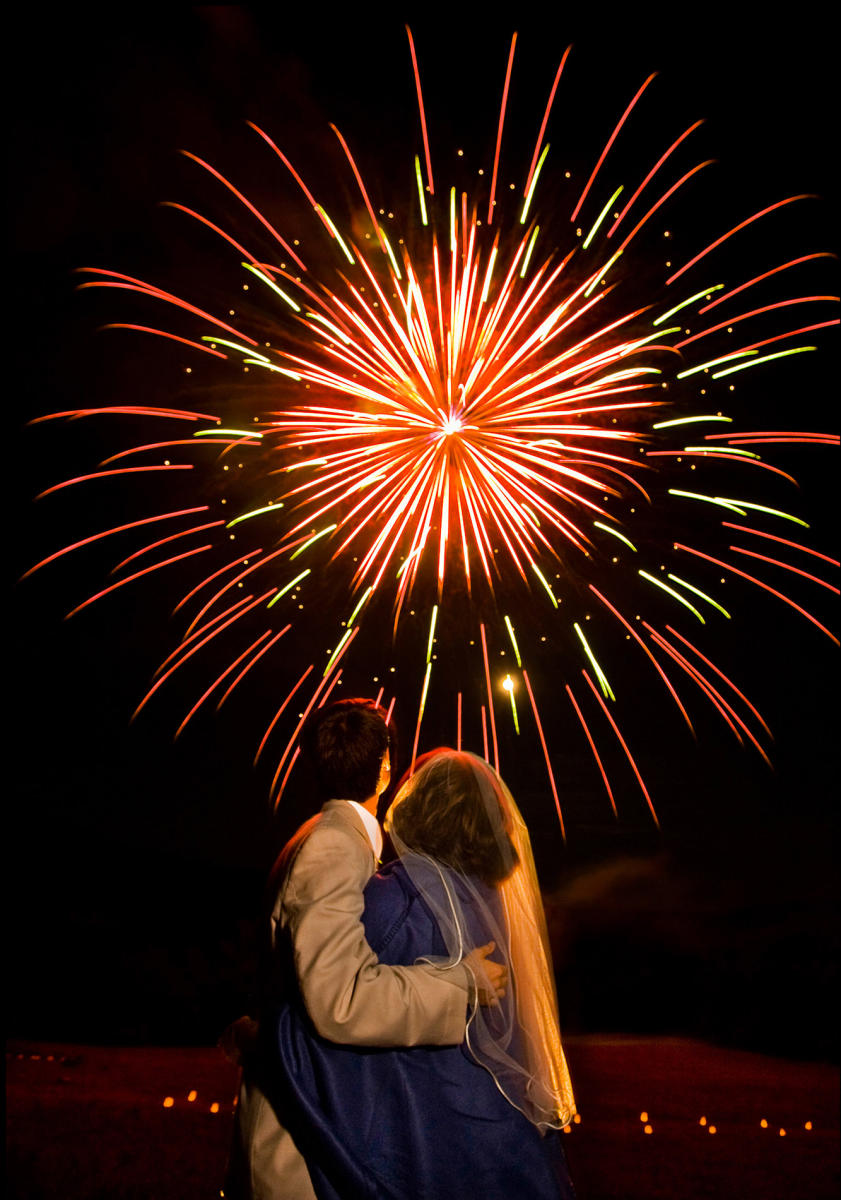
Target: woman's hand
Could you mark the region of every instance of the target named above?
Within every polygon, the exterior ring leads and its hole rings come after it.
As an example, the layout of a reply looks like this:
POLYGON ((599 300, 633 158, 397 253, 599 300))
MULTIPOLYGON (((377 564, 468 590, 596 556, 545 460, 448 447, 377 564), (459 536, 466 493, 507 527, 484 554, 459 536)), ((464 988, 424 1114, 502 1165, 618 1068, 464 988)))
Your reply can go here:
POLYGON ((508 978, 508 970, 504 964, 491 960, 486 957, 495 949, 495 942, 491 941, 485 945, 475 948, 466 956, 465 961, 473 976, 475 982, 478 1001, 482 1006, 493 1006, 505 994, 508 978))

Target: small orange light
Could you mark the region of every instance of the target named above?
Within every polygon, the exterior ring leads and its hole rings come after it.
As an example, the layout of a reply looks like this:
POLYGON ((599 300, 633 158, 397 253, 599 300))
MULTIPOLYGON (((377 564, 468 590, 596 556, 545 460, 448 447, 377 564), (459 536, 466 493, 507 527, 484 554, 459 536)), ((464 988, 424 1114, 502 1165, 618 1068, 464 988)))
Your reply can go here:
POLYGON ((702 1116, 699 1121, 700 1126, 706 1126, 707 1124, 707 1118, 704 1116, 702 1116))
MULTIPOLYGON (((573 1120, 575 1124, 580 1124, 582 1119, 580 1114, 575 1113, 573 1120)), ((809 1122, 806 1127, 811 1129, 811 1123, 809 1122)))
POLYGON ((783 1127, 779 1131, 779 1136, 782 1137, 786 1136, 786 1131, 783 1127))
POLYGON ((563 1127, 563 1132, 567 1134, 571 1133, 571 1126, 568 1124, 563 1127))
POLYGON ((761 1118, 760 1124, 763 1129, 768 1128, 768 1123, 767 1119, 763 1118, 762 1120, 761 1118))
POLYGON ((163 1107, 168 1108, 173 1107, 174 1103, 174 1098, 169 1096, 164 1099, 163 1103, 163 1107))
POLYGON ((708 1128, 708 1132, 712 1135, 716 1134, 717 1132, 717 1127, 714 1125, 710 1125, 708 1128))
POLYGON ((197 1094, 196 1090, 191 1090, 188 1094, 187 1098, 190 1103, 196 1100, 197 1094))
POLYGON ((219 1113, 219 1106, 218 1102, 213 1102, 210 1107, 210 1113, 219 1113))
POLYGON ((812 1130, 813 1126, 812 1122, 810 1121, 806 1121, 804 1127, 807 1130, 812 1130))
POLYGON ((649 1121, 649 1116, 647 1112, 641 1112, 639 1118, 642 1123, 649 1121))
POLYGON ((653 1127, 649 1124, 644 1125, 644 1133, 648 1135, 653 1133, 653 1127))

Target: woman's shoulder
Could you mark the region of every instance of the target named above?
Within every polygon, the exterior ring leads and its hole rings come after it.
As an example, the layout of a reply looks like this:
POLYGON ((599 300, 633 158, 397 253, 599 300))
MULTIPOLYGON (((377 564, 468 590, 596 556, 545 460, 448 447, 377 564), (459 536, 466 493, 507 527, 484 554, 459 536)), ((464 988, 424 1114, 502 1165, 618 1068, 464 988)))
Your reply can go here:
POLYGON ((413 962, 418 955, 432 952, 432 943, 436 940, 437 926, 402 863, 398 860, 385 866, 367 882, 364 892, 365 907, 363 918, 367 940, 382 962, 413 962))
POLYGON ((396 904, 407 904, 418 894, 401 862, 397 860, 384 865, 371 877, 365 887, 364 892, 366 909, 377 910, 385 905, 392 910, 396 904))

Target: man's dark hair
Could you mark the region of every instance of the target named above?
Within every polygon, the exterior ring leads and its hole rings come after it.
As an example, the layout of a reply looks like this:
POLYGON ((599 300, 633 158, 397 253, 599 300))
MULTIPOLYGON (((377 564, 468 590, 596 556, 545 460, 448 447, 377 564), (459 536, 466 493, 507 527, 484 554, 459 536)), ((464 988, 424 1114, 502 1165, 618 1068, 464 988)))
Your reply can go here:
POLYGON ((336 702, 314 713, 305 724, 301 740, 302 747, 314 766, 322 798, 350 799, 363 802, 375 793, 383 758, 393 741, 384 710, 370 699, 349 699, 336 702))

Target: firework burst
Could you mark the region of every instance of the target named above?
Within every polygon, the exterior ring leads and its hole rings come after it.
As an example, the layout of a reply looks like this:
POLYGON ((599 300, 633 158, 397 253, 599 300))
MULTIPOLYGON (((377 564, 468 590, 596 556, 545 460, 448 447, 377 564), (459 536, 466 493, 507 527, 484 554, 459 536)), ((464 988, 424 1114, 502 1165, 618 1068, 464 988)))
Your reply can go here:
POLYGON ((697 643, 693 628, 712 635, 758 587, 838 641, 779 581, 794 576, 837 592, 822 573, 838 563, 783 532, 803 518, 754 494, 753 480, 795 482, 767 457, 776 445, 838 443, 829 434, 745 427, 728 412, 732 375, 815 350, 814 336, 833 323, 830 295, 801 293, 796 280, 825 254, 790 255, 746 279, 734 272, 732 246, 804 196, 790 195, 750 212, 680 262, 650 251, 666 210, 703 179, 710 162, 691 158, 695 122, 654 152, 623 184, 611 174, 612 155, 632 113, 647 102, 653 75, 637 90, 578 182, 555 183, 545 208, 540 199, 552 172, 550 133, 570 50, 560 58, 520 187, 502 194, 500 164, 516 44, 512 38, 502 84, 492 168, 476 189, 435 179, 415 45, 408 33, 422 144, 406 159, 416 186, 412 212, 376 208, 350 146, 335 126, 336 152, 360 203, 345 219, 323 202, 265 129, 250 126, 268 162, 293 182, 310 225, 309 250, 284 233, 211 163, 189 154, 242 209, 257 244, 253 248, 192 207, 171 205, 210 230, 241 268, 254 315, 220 314, 137 277, 89 268, 82 287, 139 293, 148 307, 166 305, 172 323, 111 325, 176 341, 185 351, 266 376, 256 413, 231 400, 206 411, 157 405, 78 409, 41 420, 108 414, 172 423, 179 433, 163 441, 158 434, 115 452, 97 471, 60 482, 44 493, 191 471, 195 500, 97 531, 39 562, 33 571, 91 543, 133 532, 144 540, 116 569, 117 579, 76 605, 74 613, 172 565, 192 563, 196 580, 176 605, 184 630, 137 708, 142 709, 189 663, 202 663, 206 684, 187 706, 178 733, 211 702, 219 707, 303 634, 302 604, 318 609, 317 627, 333 641, 325 658, 285 681, 256 752, 277 754, 271 794, 279 800, 294 765, 296 737, 309 710, 326 701, 358 656, 392 708, 398 695, 387 662, 402 662, 401 714, 417 754, 429 698, 451 707, 454 744, 470 744, 499 766, 497 722, 534 723, 563 831, 563 816, 551 760, 559 704, 576 724, 615 813, 614 791, 602 748, 606 739, 619 745, 655 822, 655 806, 620 724, 624 697, 612 685, 609 657, 620 638, 692 730, 691 703, 700 692, 737 739, 767 758, 768 727, 754 704, 697 643), (562 672, 542 697, 528 667, 551 651, 562 672), (503 650, 517 663, 497 679, 493 664, 503 650), (553 213, 562 193, 568 220, 553 213))

